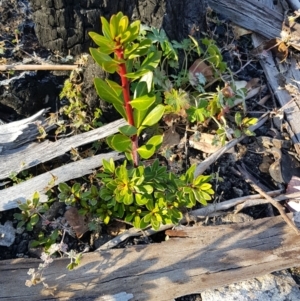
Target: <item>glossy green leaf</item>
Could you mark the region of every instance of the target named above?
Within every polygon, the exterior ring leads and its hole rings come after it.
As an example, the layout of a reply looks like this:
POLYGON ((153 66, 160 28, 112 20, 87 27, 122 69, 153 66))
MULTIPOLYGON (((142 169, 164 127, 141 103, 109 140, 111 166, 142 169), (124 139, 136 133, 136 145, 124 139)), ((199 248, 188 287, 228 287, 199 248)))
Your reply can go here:
POLYGON ((145 39, 139 43, 138 47, 135 48, 133 52, 132 50, 129 54, 128 52, 129 58, 130 59, 131 59, 139 57, 146 55, 149 51, 150 48, 152 44, 151 40, 147 39, 145 39))
POLYGON ((155 96, 144 95, 132 100, 130 103, 133 108, 141 111, 149 109, 149 108, 155 101, 155 96))
POLYGON ((151 221, 151 225, 154 230, 158 230, 160 226, 160 222, 158 221, 153 217, 152 217, 151 221))
POLYGON ((154 154, 159 148, 163 140, 163 136, 161 135, 156 135, 149 139, 146 144, 138 148, 138 150, 137 150, 140 156, 145 159, 149 159, 150 157, 154 155, 154 154))
POLYGON ((113 40, 113 38, 110 31, 110 26, 108 22, 104 17, 100 17, 102 25, 102 32, 105 37, 110 40, 113 40))
POLYGON ((146 74, 150 71, 152 71, 156 68, 160 61, 161 57, 161 52, 159 51, 153 51, 155 52, 150 52, 143 62, 140 68, 134 72, 130 73, 127 73, 126 76, 128 78, 135 79, 133 80, 137 79, 146 74))
POLYGON ((111 145, 116 151, 123 152, 129 149, 131 145, 131 141, 130 138, 121 134, 117 134, 113 136, 111 140, 111 145))
POLYGON ((101 52, 97 49, 93 48, 90 48, 90 52, 93 58, 96 62, 99 65, 106 71, 109 73, 114 73, 117 71, 119 64, 119 62, 111 58, 108 54, 101 52))
POLYGON ((134 99, 139 97, 148 93, 147 84, 147 83, 143 81, 139 81, 141 82, 138 82, 135 88, 134 93, 134 99))
POLYGON ((70 192, 71 190, 71 189, 66 183, 62 182, 63 183, 59 183, 58 187, 59 191, 66 194, 70 192))
POLYGON ((36 225, 39 220, 39 215, 36 213, 32 215, 30 219, 30 224, 32 225, 36 225))
POLYGON ((162 117, 164 113, 165 108, 162 104, 158 105, 149 112, 142 122, 141 125, 138 130, 138 136, 142 130, 147 127, 156 124, 162 117))
POLYGON ((137 194, 139 193, 135 194, 135 199, 136 203, 140 206, 145 206, 143 205, 147 204, 148 200, 148 198, 142 194, 137 194))
POLYGON ((158 65, 161 59, 161 51, 154 51, 149 53, 143 62, 141 66, 141 68, 145 68, 151 71, 155 69, 158 65))
POLYGON ((137 128, 131 125, 127 125, 120 127, 119 130, 122 134, 129 137, 137 134, 137 128))
POLYGON ((109 24, 110 26, 110 32, 113 40, 114 39, 117 37, 118 33, 118 29, 119 19, 120 14, 116 15, 115 14, 111 16, 109 24))
POLYGON ((140 216, 135 216, 132 224, 133 224, 134 227, 138 229, 140 228, 141 220, 140 216))
POLYGON ((119 98, 122 93, 122 87, 117 83, 108 79, 105 79, 106 82, 119 98))
POLYGON ((39 197, 40 197, 38 192, 35 192, 33 195, 32 199, 34 207, 38 207, 37 206, 39 202, 39 197))
POLYGON ((129 44, 126 48, 124 52, 124 57, 127 58, 132 59, 128 57, 131 55, 130 54, 134 53, 134 52, 139 46, 139 44, 137 43, 133 43, 135 44, 129 44))
POLYGON ((110 161, 108 161, 104 159, 103 160, 102 162, 104 169, 105 172, 109 172, 113 174, 115 171, 115 164, 112 158, 111 157, 110 161))
POLYGON ((126 120, 127 120, 127 115, 123 104, 114 104, 115 109, 116 109, 121 116, 126 120))
POLYGON ((95 86, 98 94, 102 99, 110 103, 123 106, 123 100, 119 97, 116 95, 115 90, 110 87, 105 81, 99 78, 95 78, 94 81, 95 86))
POLYGON ((98 34, 94 32, 89 32, 89 35, 95 43, 97 45, 100 47, 100 51, 103 53, 107 54, 111 54, 114 50, 115 46, 115 42, 109 39, 104 36, 98 34))
POLYGON ((242 116, 240 112, 237 112, 235 115, 235 122, 239 127, 241 125, 242 121, 242 116))
POLYGON ((121 35, 123 33, 127 30, 129 23, 129 21, 127 16, 123 16, 120 20, 118 26, 118 31, 121 35))
MULTIPOLYGON (((148 72, 144 75, 142 77, 140 80, 141 83, 146 83, 147 87, 147 92, 150 93, 152 89, 153 79, 153 73, 154 72, 150 71, 148 72)), ((139 94, 141 95, 145 94, 144 92, 143 94, 139 94)))

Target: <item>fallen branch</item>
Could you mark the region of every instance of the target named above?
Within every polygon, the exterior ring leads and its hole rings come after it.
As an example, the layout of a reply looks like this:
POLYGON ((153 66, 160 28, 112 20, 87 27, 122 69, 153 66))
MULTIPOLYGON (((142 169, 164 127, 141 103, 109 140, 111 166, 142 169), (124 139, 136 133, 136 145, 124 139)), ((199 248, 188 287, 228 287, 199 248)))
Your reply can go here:
MULTIPOLYGON (((196 217, 206 217, 213 214, 214 212, 223 210, 227 210, 235 206, 243 204, 245 201, 248 204, 243 208, 251 206, 265 204, 269 201, 265 199, 260 199, 260 194, 254 194, 256 195, 251 195, 233 199, 220 203, 208 205, 208 206, 189 212, 189 215, 192 215, 196 217)), ((162 225, 159 230, 156 231, 152 229, 149 229, 144 231, 134 228, 129 229, 98 248, 97 250, 107 250, 116 246, 130 237, 134 237, 142 235, 146 235, 147 236, 152 235, 158 232, 164 231, 173 227, 174 227, 174 224, 162 225)), ((280 190, 274 190, 276 191, 267 192, 267 195, 272 196, 278 196, 274 199, 277 201, 281 201, 289 199, 294 198, 300 197, 300 192, 293 193, 291 194, 283 195, 277 195, 282 191, 280 190)), ((180 223, 184 223, 186 219, 182 219, 180 223)))
POLYGON ((43 65, 0 65, 0 71, 9 71, 11 70, 26 71, 44 70, 59 71, 74 70, 78 68, 78 65, 58 65, 47 64, 43 65))
POLYGON ((268 200, 279 212, 286 223, 299 235, 300 235, 300 231, 288 217, 284 211, 282 206, 271 197, 265 192, 255 184, 252 182, 251 184, 254 189, 262 196, 268 200))

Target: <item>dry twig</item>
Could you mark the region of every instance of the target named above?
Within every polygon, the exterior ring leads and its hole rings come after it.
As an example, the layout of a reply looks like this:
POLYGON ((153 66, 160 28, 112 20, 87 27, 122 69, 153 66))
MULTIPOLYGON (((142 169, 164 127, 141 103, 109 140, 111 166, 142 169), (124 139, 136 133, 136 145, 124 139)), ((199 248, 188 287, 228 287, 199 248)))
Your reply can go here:
POLYGON ((59 65, 46 64, 42 65, 0 65, 0 71, 18 70, 19 71, 31 71, 42 70, 59 71, 74 70, 78 68, 78 65, 59 65))
POLYGON ((283 207, 271 197, 265 192, 255 184, 252 182, 251 184, 254 189, 262 196, 268 200, 280 213, 285 222, 293 229, 294 229, 297 234, 300 235, 300 231, 288 217, 284 211, 283 207))

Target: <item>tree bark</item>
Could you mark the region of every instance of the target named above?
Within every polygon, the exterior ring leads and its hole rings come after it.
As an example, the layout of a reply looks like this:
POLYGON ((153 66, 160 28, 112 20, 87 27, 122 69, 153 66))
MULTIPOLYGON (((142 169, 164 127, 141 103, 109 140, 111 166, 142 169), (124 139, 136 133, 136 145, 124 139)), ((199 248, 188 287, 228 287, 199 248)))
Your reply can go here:
POLYGON ((163 27, 171 39, 180 41, 190 35, 198 35, 204 24, 205 24, 206 0, 156 0, 152 1, 146 0, 92 0, 88 1, 68 0, 56 0, 52 1, 36 0, 30 0, 35 25, 35 31, 41 45, 53 51, 58 51, 61 53, 67 53, 78 54, 88 50, 90 43, 88 32, 93 31, 100 32, 100 15, 108 18, 113 14, 120 11, 129 16, 131 20, 139 19, 145 24, 158 28, 163 27))

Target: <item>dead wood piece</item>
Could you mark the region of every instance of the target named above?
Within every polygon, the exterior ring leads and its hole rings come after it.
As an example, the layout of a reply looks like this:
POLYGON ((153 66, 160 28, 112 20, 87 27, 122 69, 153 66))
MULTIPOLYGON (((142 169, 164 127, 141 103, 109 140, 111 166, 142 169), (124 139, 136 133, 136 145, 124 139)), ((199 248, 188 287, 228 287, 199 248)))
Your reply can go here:
POLYGON ((279 212, 282 217, 289 226, 299 235, 300 235, 300 231, 293 222, 289 219, 282 206, 271 197, 259 187, 255 184, 253 182, 249 181, 252 186, 257 192, 268 200, 279 212))
POLYGON ((4 154, 5 152, 9 152, 9 150, 15 149, 19 147, 36 139, 39 134, 38 126, 42 126, 45 130, 45 131, 49 131, 52 127, 52 126, 47 125, 43 116, 49 109, 43 109, 32 116, 24 119, 6 124, 0 125, 0 154, 4 154))
POLYGON ((295 10, 299 10, 300 8, 300 4, 298 0, 287 0, 287 1, 292 9, 295 10))
MULTIPOLYGON (((260 199, 260 194, 256 194, 233 199, 219 203, 212 204, 202 208, 189 212, 189 215, 199 218, 205 218, 209 216, 215 216, 216 212, 227 210, 235 206, 235 211, 236 213, 245 208, 268 203, 267 199, 260 199)), ((149 236, 158 232, 168 230, 176 225, 171 224, 166 225, 162 225, 158 231, 151 229, 146 230, 142 231, 138 229, 132 228, 119 235, 103 245, 96 250, 106 250, 115 247, 130 237, 145 235, 149 236)), ((284 195, 279 195, 281 192, 281 190, 274 190, 276 191, 267 192, 268 195, 273 196, 277 196, 274 200, 279 201, 300 197, 300 192, 284 195)), ((180 221, 181 225, 186 222, 185 218, 180 221)))
POLYGON ((162 301, 169 301, 180 296, 227 285, 236 282, 264 275, 268 273, 300 265, 300 238, 286 224, 281 217, 274 217, 238 224, 224 225, 208 227, 195 227, 190 234, 191 238, 173 238, 163 243, 146 245, 84 254, 81 262, 78 268, 71 272, 66 271, 67 259, 57 259, 46 269, 43 275, 50 289, 43 289, 42 284, 28 288, 23 285, 28 278, 27 272, 29 268, 36 268, 41 260, 19 259, 0 262, 1 284, 0 299, 6 300, 23 301, 30 295, 30 300, 79 300, 79 298, 94 298, 106 295, 113 295, 122 292, 133 295, 133 300, 162 301))
POLYGON ((0 65, 0 71, 6 71, 10 70, 21 71, 29 71, 42 70, 61 71, 74 70, 78 69, 78 65, 57 65, 47 64, 44 64, 40 65, 0 65))
POLYGON ((48 198, 46 191, 62 182, 81 177, 84 175, 92 173, 95 168, 102 166, 102 159, 109 160, 111 157, 114 161, 125 157, 115 152, 110 152, 110 153, 98 155, 84 159, 62 166, 28 180, 17 185, 11 187, 4 190, 0 190, 0 212, 14 208, 16 208, 18 204, 17 202, 24 202, 28 199, 32 198, 33 193, 36 191, 39 193, 41 202, 46 202, 48 198))
POLYGON ((282 8, 278 0, 278 5, 274 5, 274 0, 229 0, 225 1, 213 0, 208 0, 209 6, 215 11, 226 17, 231 20, 236 24, 240 26, 250 30, 258 33, 270 39, 272 38, 279 37, 280 35, 282 24, 284 17, 282 8))
MULTIPOLYGON (((298 61, 294 58, 288 59, 289 61, 287 63, 283 62, 275 61, 271 54, 263 58, 260 62, 264 70, 267 80, 279 102, 281 106, 281 110, 283 110, 285 114, 285 117, 291 127, 292 131, 291 139, 295 144, 299 144, 300 140, 300 105, 299 101, 300 95, 300 73, 298 67, 298 61), (288 84, 294 86, 296 93, 295 95, 291 95, 286 88, 288 84)), ((262 37, 254 33, 252 36, 254 47, 257 47, 265 41, 262 37)))
POLYGON ((16 149, 12 152, 4 152, 0 157, 2 163, 0 166, 0 179, 3 179, 7 177, 13 172, 19 172, 62 155, 74 148, 102 139, 117 132, 120 127, 126 124, 125 119, 120 119, 109 124, 91 131, 53 142, 47 140, 40 143, 34 143, 20 149, 16 149))

